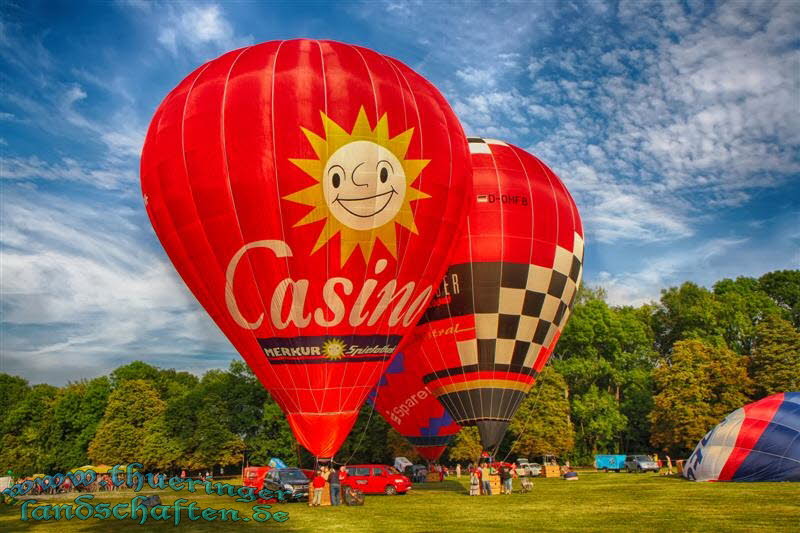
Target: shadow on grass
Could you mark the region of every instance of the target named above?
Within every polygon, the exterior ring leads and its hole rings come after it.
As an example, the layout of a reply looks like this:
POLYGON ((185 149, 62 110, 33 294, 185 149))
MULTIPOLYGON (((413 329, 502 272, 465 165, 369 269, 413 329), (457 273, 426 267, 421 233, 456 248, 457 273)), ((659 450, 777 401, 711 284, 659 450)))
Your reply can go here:
POLYGON ((413 485, 413 492, 425 492, 429 491, 442 492, 451 492, 464 494, 468 494, 470 492, 462 484, 456 481, 448 480, 440 482, 435 482, 417 483, 413 485))

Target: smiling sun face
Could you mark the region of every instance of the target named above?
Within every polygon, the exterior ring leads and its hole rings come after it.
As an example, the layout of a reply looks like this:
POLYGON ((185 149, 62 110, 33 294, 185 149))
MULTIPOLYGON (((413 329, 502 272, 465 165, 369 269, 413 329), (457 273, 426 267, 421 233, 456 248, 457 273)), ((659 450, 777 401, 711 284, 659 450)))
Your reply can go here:
POLYGON ((337 338, 325 340, 322 346, 322 352, 326 359, 335 360, 343 359, 346 346, 342 340, 337 338))
POLYGON ((343 266, 358 245, 361 249, 366 261, 370 258, 376 238, 380 240, 396 258, 396 223, 416 234, 417 230, 410 202, 430 196, 410 186, 430 160, 404 159, 413 134, 413 127, 392 138, 388 135, 388 121, 385 113, 378 121, 375 128, 371 129, 365 112, 362 107, 350 134, 321 112, 325 138, 301 127, 318 159, 289 159, 318 183, 284 197, 287 200, 314 207, 295 227, 326 220, 312 252, 316 251, 338 233, 341 241, 341 262, 343 266))

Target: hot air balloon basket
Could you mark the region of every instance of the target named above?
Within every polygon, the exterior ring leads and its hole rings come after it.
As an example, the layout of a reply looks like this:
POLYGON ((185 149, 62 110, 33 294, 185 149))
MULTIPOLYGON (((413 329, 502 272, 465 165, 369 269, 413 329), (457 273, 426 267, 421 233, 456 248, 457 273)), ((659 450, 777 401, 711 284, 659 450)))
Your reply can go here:
MULTIPOLYGON (((491 491, 491 495, 497 495, 501 494, 501 489, 502 485, 500 479, 498 475, 489 475, 489 480, 491 491)), ((486 495, 483 491, 483 486, 481 486, 481 491, 482 495, 486 495)))
MULTIPOLYGON (((320 502, 319 506, 330 506, 332 505, 331 501, 329 485, 326 484, 323 488, 320 502)), ((309 491, 309 500, 308 505, 312 507, 313 497, 313 486, 309 491)))
POLYGON ((541 475, 546 478, 556 478, 561 476, 561 471, 559 465, 543 465, 541 475))

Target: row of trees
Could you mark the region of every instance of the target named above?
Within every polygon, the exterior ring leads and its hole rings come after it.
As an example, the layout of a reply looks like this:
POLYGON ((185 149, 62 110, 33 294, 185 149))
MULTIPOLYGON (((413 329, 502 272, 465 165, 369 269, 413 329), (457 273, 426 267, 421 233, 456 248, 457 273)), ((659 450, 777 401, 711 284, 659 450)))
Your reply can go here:
MULTIPOLYGON (((663 291, 659 302, 634 308, 609 306, 601 289, 582 289, 553 359, 519 410, 500 449, 501 456, 554 454, 571 459, 573 463, 589 463, 594 453, 664 451, 675 457, 686 456, 705 432, 729 412, 752 400, 776 392, 800 389, 800 271, 776 271, 760 278, 722 279, 709 290, 690 283, 663 291)), ((207 469, 216 465, 262 464, 274 456, 309 466, 314 460, 297 445, 279 408, 242 361, 236 360, 225 370, 212 370, 199 377, 189 373, 161 369, 136 361, 105 376, 57 387, 44 384, 31 386, 21 378, 0 373, 0 467, 19 474, 62 472, 84 464, 141 462, 158 470, 207 469)), ((345 462, 387 462, 397 455, 415 456, 412 447, 366 405, 336 459, 345 462)), ((450 447, 444 460, 472 461, 481 451, 475 428, 465 428, 450 447)))

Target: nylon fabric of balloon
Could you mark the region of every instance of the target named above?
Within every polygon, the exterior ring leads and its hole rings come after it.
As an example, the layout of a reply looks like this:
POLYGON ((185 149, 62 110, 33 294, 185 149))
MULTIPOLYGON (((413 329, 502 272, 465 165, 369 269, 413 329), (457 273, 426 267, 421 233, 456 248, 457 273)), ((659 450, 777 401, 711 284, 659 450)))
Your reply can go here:
POLYGON ((415 340, 404 349, 408 355, 420 350, 428 368, 423 380, 459 425, 478 425, 484 450, 492 450, 499 446, 509 422, 552 353, 569 316, 581 278, 584 252, 583 229, 577 207, 561 180, 535 156, 507 143, 491 139, 469 138, 474 186, 467 223, 455 246, 450 266, 438 291, 415 331, 415 340))
POLYGON ((688 479, 698 481, 800 481, 800 392, 787 392, 772 395, 744 406, 728 415, 723 421, 705 435, 686 462, 683 473, 688 479))
POLYGON ((445 269, 454 234, 463 220, 471 179, 467 142, 459 122, 438 90, 403 63, 363 48, 336 42, 301 39, 264 43, 228 53, 199 67, 171 92, 156 111, 145 141, 141 164, 142 194, 154 230, 185 283, 285 412, 297 440, 318 458, 332 458, 351 428, 363 401, 385 370, 401 339, 417 322, 445 269))
POLYGON ((389 424, 412 444, 420 455, 429 461, 438 460, 454 436, 461 428, 452 418, 423 381, 426 365, 420 358, 421 352, 400 352, 391 363, 375 388, 368 397, 375 409, 389 424))

